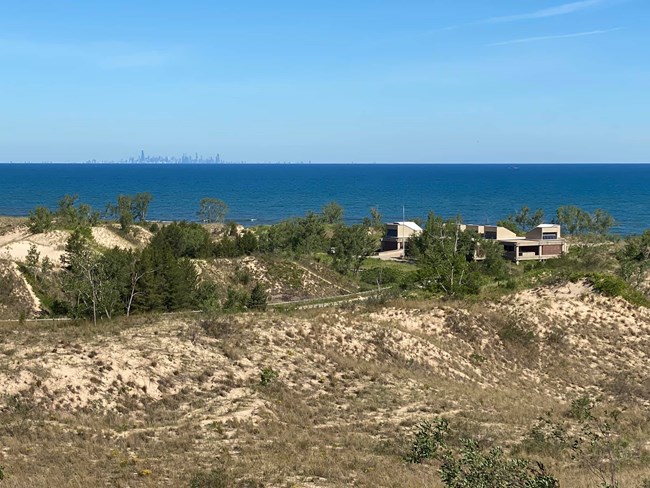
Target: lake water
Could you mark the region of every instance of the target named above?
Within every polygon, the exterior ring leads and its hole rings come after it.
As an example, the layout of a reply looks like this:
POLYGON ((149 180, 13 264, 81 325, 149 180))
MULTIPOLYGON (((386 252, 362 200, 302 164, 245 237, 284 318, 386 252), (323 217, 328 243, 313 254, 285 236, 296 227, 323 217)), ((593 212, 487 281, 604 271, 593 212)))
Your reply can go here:
POLYGON ((650 165, 615 164, 511 165, 483 164, 276 164, 151 165, 107 164, 0 164, 0 215, 25 215, 38 204, 54 209, 59 198, 65 194, 79 194, 80 200, 102 210, 119 195, 148 191, 154 196, 148 218, 162 220, 195 220, 200 198, 215 197, 224 200, 230 207, 228 218, 248 225, 271 223, 312 210, 317 211, 327 202, 335 200, 345 208, 347 222, 357 222, 368 216, 370 207, 378 207, 386 220, 401 220, 403 206, 407 219, 425 217, 430 210, 449 217, 459 214, 469 223, 493 223, 525 205, 544 208, 549 222, 560 205, 576 205, 591 211, 602 207, 619 221, 615 231, 625 234, 636 233, 650 227, 650 165))

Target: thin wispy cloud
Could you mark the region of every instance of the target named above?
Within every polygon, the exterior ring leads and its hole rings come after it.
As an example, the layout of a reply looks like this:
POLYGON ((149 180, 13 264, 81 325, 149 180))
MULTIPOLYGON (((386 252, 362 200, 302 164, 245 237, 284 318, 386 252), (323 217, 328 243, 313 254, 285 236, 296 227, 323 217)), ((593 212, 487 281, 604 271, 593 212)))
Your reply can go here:
POLYGON ((466 23, 453 25, 434 30, 440 32, 458 29, 459 28, 490 24, 496 24, 541 19, 567 15, 575 13, 611 3, 614 0, 580 0, 538 10, 510 15, 491 17, 466 23))
POLYGON ((151 68, 165 64, 175 57, 177 53, 172 49, 151 49, 122 42, 97 42, 75 43, 42 42, 0 38, 0 56, 15 56, 42 61, 48 61, 55 60, 94 66, 105 69, 151 68))
POLYGON ((567 15, 595 7, 606 3, 606 0, 584 0, 580 1, 568 3, 548 8, 525 13, 487 18, 477 23, 503 23, 530 20, 567 15))
POLYGON ((488 46, 503 46, 507 45, 527 43, 561 39, 582 37, 600 35, 620 30, 620 28, 613 28, 615 29, 597 30, 574 33, 555 35, 521 38, 488 44, 488 46))

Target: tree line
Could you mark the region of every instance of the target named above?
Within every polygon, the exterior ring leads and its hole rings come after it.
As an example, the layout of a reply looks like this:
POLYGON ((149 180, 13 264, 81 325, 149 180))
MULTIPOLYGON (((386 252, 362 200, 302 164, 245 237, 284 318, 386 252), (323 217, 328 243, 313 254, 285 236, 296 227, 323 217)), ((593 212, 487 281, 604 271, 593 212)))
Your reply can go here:
MULTIPOLYGON (((203 223, 221 223, 216 234, 214 229, 197 223, 177 222, 165 225, 152 224, 153 237, 143 250, 113 249, 101 252, 93 242, 89 227, 101 222, 100 213, 78 201, 77 197, 65 195, 59 202, 57 210, 49 214, 40 206, 30 213, 30 225, 33 231, 43 231, 52 225, 72 230, 64 258, 65 303, 71 313, 95 318, 149 311, 173 311, 197 307, 214 302, 214 287, 198 278, 192 259, 234 258, 256 254, 297 256, 327 254, 332 267, 340 273, 358 277, 364 267, 364 260, 378 249, 385 230, 381 214, 374 208, 361 224, 345 225, 344 210, 337 202, 330 202, 319 211, 288 219, 273 225, 244 229, 234 223, 224 222, 229 207, 219 199, 202 198, 197 215, 203 223)), ((499 244, 460 227, 461 216, 449 220, 430 212, 420 234, 411 238, 407 245, 407 256, 417 264, 417 273, 411 273, 402 285, 450 296, 477 294, 487 283, 513 287, 514 268, 502 258, 503 251, 499 244)), ((650 230, 642 235, 629 237, 615 254, 618 277, 636 289, 643 285, 650 269, 650 230)), ((608 213, 600 209, 590 212, 574 206, 564 206, 557 209, 554 221, 561 225, 567 236, 607 236, 615 221, 608 213)), ((107 214, 119 222, 125 232, 133 225, 144 225, 152 196, 145 194, 120 195, 114 204, 107 205, 107 214)), ((608 252, 609 248, 572 246, 570 254, 545 267, 574 269, 579 260, 582 273, 596 262, 595 254, 608 252)), ((498 223, 520 234, 543 222, 545 212, 524 207, 498 223)), ((234 309, 245 309, 252 294, 243 295, 230 289, 224 303, 234 309)), ((37 266, 32 255, 27 258, 27 267, 32 270, 41 268, 41 274, 54 266, 46 260, 37 266)), ((255 300, 259 303, 264 290, 259 288, 255 300)), ((532 268, 543 264, 534 263, 524 266, 532 268)))

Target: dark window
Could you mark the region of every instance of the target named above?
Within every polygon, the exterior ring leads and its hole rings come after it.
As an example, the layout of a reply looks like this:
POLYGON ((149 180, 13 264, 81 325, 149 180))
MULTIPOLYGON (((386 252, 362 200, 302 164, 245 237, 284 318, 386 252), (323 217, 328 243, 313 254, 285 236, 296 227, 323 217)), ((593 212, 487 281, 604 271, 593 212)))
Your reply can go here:
POLYGON ((558 238, 557 233, 558 232, 552 232, 546 233, 545 231, 542 236, 544 240, 553 240, 558 238))
POLYGON ((507 252, 514 252, 515 250, 515 246, 513 245, 504 245, 504 250, 507 252))
POLYGON ((387 232, 387 237, 398 237, 398 233, 397 229, 388 229, 387 232))
POLYGON ((497 237, 497 233, 492 231, 486 231, 484 237, 486 239, 496 239, 497 237))

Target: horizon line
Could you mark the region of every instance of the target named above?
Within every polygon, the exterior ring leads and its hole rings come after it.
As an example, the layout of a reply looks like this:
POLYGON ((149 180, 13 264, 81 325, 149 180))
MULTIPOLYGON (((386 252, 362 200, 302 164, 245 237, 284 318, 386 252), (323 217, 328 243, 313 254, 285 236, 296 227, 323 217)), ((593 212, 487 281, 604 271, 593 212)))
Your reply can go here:
POLYGON ((58 164, 81 165, 107 165, 174 166, 208 166, 231 165, 329 165, 446 165, 509 165, 513 166, 530 165, 649 165, 650 161, 529 161, 525 162, 515 161, 440 161, 417 162, 411 161, 315 161, 224 161, 217 163, 196 163, 192 162, 182 163, 144 162, 114 161, 96 161, 92 162, 84 161, 0 161, 0 165, 27 165, 32 164, 37 165, 58 164))

